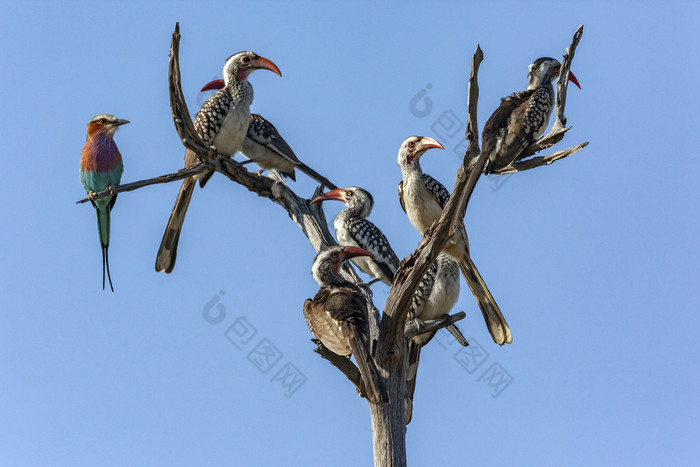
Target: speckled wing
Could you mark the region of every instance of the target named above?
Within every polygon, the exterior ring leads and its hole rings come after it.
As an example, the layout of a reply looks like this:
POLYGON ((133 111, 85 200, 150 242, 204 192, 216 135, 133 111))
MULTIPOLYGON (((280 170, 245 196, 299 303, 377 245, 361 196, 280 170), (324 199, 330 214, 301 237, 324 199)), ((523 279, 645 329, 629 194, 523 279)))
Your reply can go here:
POLYGON ((224 91, 220 91, 209 97, 195 117, 194 124, 195 129, 199 135, 206 143, 211 144, 218 132, 231 106, 231 97, 229 93, 224 91))
MULTIPOLYGON (((552 107, 553 101, 553 90, 543 85, 531 92, 526 103, 519 104, 512 113, 503 147, 499 150, 498 159, 508 164, 512 163, 525 148, 535 141, 540 132, 548 125, 549 111, 552 107)), ((520 93, 525 94, 527 90, 520 93)))
MULTIPOLYGON (((212 143, 219 131, 230 108, 232 100, 230 94, 224 91, 220 91, 209 97, 195 117, 194 127, 200 137, 208 144, 212 143)), ((203 188, 214 173, 214 170, 204 172, 197 176, 201 188, 203 188)), ((193 164, 198 160, 193 152, 188 150, 185 156, 185 162, 186 166, 193 164)))
POLYGON ((264 146, 293 163, 297 165, 301 163, 289 145, 282 137, 276 129, 274 125, 258 114, 251 114, 247 133, 247 137, 259 144, 264 146))
MULTIPOLYGON (((405 416, 405 424, 409 424, 412 418, 412 409, 421 350, 435 335, 437 331, 429 332, 414 337, 409 341, 407 350, 408 356, 408 364, 406 376, 406 398, 404 402, 405 416)), ((414 293, 407 318, 410 319, 423 319, 421 315, 425 302, 428 298, 433 288, 438 269, 438 260, 432 262, 428 269, 424 275, 414 293)))
POLYGON ((429 175, 424 173, 422 176, 422 181, 425 186, 428 190, 434 197, 440 206, 444 209, 450 197, 449 191, 438 181, 429 175))
POLYGON ((393 281, 394 274, 400 263, 388 240, 378 227, 368 220, 364 218, 353 218, 348 220, 346 227, 350 235, 357 245, 373 254, 375 263, 390 280, 393 281))
POLYGON ((424 319, 421 315, 421 311, 423 310, 425 301, 427 300, 433 288, 438 268, 438 261, 434 260, 430 265, 428 269, 420 281, 413 295, 410 308, 408 314, 408 319, 424 319))

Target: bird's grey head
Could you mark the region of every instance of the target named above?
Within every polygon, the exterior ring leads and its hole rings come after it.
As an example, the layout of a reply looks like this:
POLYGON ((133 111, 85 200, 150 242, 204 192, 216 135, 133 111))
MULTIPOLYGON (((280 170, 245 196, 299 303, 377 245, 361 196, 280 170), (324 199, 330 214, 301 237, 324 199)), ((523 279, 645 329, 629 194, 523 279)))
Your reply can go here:
POLYGON ((277 66, 270 60, 255 53, 250 51, 244 51, 235 54, 228 58, 223 68, 223 73, 224 85, 228 86, 234 82, 243 82, 247 80, 249 74, 256 69, 266 69, 272 71, 281 76, 281 73, 277 66))
POLYGON ((541 57, 534 61, 528 68, 528 89, 533 89, 539 86, 543 83, 553 81, 558 76, 561 65, 559 61, 553 58, 547 57, 541 57))
POLYGON ((360 187, 351 186, 346 188, 331 190, 313 200, 311 204, 328 200, 334 200, 344 202, 348 208, 356 215, 363 218, 370 215, 373 205, 373 197, 369 192, 360 187))
POLYGON ((399 166, 403 167, 413 164, 418 164, 419 158, 429 149, 434 148, 445 149, 438 141, 428 137, 416 136, 412 136, 405 139, 401 145, 399 150, 397 162, 399 166))
POLYGON ((373 257, 371 253, 361 248, 349 246, 332 246, 318 252, 312 266, 312 275, 319 285, 323 287, 327 287, 335 285, 341 285, 345 283, 344 279, 339 276, 340 270, 342 263, 354 257, 361 256, 366 256, 373 257))
MULTIPOLYGON (((529 66, 528 79, 528 89, 534 89, 542 84, 551 82, 558 78, 562 64, 556 59, 548 57, 541 57, 536 60, 529 66)), ((576 85, 580 89, 582 89, 577 79, 571 71, 569 71, 568 80, 576 85)))
POLYGON ((128 120, 120 119, 111 114, 99 114, 92 118, 88 123, 88 133, 99 131, 103 132, 109 136, 113 136, 117 129, 124 124, 130 123, 128 120))

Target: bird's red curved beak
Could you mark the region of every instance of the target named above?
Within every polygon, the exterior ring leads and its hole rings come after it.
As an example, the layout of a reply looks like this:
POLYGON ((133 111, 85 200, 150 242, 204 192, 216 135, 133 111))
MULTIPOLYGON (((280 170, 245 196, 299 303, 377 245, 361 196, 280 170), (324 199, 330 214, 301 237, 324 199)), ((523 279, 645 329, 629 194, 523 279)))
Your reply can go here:
POLYGON ((421 140, 420 144, 420 148, 426 150, 434 148, 444 149, 443 145, 437 141, 431 138, 427 137, 423 137, 421 140))
POLYGON ((365 256, 374 257, 374 255, 368 251, 364 249, 358 247, 348 246, 343 247, 343 251, 345 254, 346 259, 361 256, 365 256))
POLYGON ((270 60, 264 57, 260 56, 254 60, 257 69, 258 68, 267 69, 277 74, 281 77, 281 73, 278 67, 270 60))
POLYGON ((342 193, 343 189, 335 189, 329 191, 324 194, 319 196, 312 200, 310 204, 313 204, 327 200, 346 201, 342 193))
POLYGON ((569 73, 568 77, 569 81, 573 83, 580 89, 581 89, 581 87, 577 79, 571 71, 569 71, 569 73))
POLYGON ((207 91, 210 90, 219 90, 224 88, 225 84, 223 79, 217 79, 206 84, 200 91, 201 92, 207 91))

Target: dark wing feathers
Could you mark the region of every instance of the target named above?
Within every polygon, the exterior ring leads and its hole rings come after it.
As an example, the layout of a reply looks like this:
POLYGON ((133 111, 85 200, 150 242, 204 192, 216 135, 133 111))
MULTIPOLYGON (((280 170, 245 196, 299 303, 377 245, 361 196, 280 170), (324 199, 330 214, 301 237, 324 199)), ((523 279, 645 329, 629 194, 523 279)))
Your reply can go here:
POLYGON ((496 142, 499 137, 504 137, 510 124, 511 116, 512 112, 520 105, 529 99, 534 90, 525 90, 513 94, 507 97, 501 99, 501 103, 488 120, 484 126, 482 133, 482 152, 489 154, 495 149, 496 142))
POLYGON ((440 206, 444 209, 450 197, 449 191, 438 181, 426 173, 422 175, 422 180, 425 186, 435 198, 440 206))
POLYGON ((355 218, 348 219, 346 227, 350 235, 357 244, 374 255, 375 262, 385 273, 388 277, 393 278, 394 273, 399 265, 399 260, 392 248, 388 240, 378 227, 368 220, 364 218, 355 218), (393 266, 393 271, 389 266, 393 266))
POLYGON ((342 287, 333 293, 327 294, 325 305, 325 309, 332 319, 339 322, 344 322, 350 325, 361 334, 366 336, 368 335, 367 312, 366 305, 359 292, 350 288, 342 287))
POLYGON ((507 137, 504 143, 507 153, 503 153, 502 158, 509 160, 515 159, 523 149, 533 142, 536 134, 541 127, 547 125, 548 114, 542 108, 551 107, 553 96, 553 90, 545 86, 541 86, 530 92, 527 105, 520 105, 513 111, 507 137), (519 122, 525 124, 517 124, 519 122))
POLYGON ((422 319, 421 313, 425 300, 427 300, 432 290, 437 275, 438 267, 438 261, 433 261, 424 275, 421 279, 414 293, 408 315, 408 319, 422 319))
POLYGON ((282 157, 295 164, 300 164, 299 160, 289 145, 282 137, 276 129, 273 124, 268 121, 258 114, 251 114, 247 134, 248 138, 268 148, 282 157))

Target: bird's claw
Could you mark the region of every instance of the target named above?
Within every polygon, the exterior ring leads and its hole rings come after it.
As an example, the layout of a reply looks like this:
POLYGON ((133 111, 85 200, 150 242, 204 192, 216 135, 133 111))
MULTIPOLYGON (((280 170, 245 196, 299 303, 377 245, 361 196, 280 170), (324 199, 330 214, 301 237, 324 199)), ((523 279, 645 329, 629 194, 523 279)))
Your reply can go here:
POLYGON ((87 194, 88 199, 93 202, 95 201, 95 197, 96 193, 97 192, 91 191, 87 194))
POLYGON ((414 318, 414 322, 418 331, 417 334, 423 333, 422 332, 425 328, 424 322, 417 318, 414 318))

